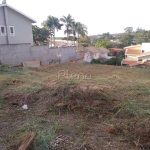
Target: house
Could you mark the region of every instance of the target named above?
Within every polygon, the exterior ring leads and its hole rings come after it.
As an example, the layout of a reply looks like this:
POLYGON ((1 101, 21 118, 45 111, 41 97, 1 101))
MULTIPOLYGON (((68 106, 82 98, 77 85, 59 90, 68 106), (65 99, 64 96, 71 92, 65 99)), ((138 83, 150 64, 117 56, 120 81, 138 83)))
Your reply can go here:
POLYGON ((109 50, 105 48, 100 48, 92 47, 89 47, 85 48, 84 52, 85 50, 84 57, 84 62, 91 62, 93 58, 94 59, 105 59, 105 60, 109 59, 108 56, 109 50))
POLYGON ((3 44, 16 44, 31 43, 32 46, 33 44, 32 25, 32 23, 36 23, 36 21, 19 11, 14 8, 10 6, 6 3, 6 0, 3 0, 3 2, 4 3, 0 4, 0 45, 3 44))
MULTIPOLYGON (((78 42, 77 41, 73 42, 75 41, 71 41, 69 40, 67 44, 67 40, 55 40, 55 47, 59 47, 57 48, 62 47, 75 46, 79 45, 78 44, 78 42)), ((52 43, 52 48, 54 46, 52 43)), ((48 46, 51 47, 51 44, 48 46)))
POLYGON ((118 53, 126 51, 124 49, 120 48, 109 48, 110 52, 107 54, 110 56, 116 56, 118 53))
POLYGON ((150 43, 142 43, 142 45, 134 45, 123 48, 125 49, 125 59, 122 60, 121 64, 124 65, 134 66, 139 65, 144 63, 145 64, 146 64, 150 61, 150 43), (145 63, 146 61, 147 63, 145 63))

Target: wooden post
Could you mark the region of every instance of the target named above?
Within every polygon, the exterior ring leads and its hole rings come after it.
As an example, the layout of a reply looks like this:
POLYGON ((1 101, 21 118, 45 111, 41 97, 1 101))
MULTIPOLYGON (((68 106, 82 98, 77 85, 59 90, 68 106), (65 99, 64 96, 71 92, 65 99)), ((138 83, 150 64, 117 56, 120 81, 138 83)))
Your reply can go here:
POLYGON ((18 150, 28 150, 28 148, 29 148, 31 144, 34 140, 36 138, 37 134, 36 132, 33 132, 25 138, 22 143, 18 150))

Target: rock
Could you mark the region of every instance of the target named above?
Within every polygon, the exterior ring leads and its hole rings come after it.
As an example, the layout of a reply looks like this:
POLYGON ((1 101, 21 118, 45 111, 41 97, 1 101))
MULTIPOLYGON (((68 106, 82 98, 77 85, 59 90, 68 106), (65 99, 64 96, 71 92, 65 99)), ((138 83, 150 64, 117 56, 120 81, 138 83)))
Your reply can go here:
POLYGON ((57 137, 50 143, 50 150, 73 150, 74 148, 74 143, 71 137, 70 137, 66 135, 61 135, 57 137))
POLYGON ((22 110, 23 109, 27 110, 28 108, 28 106, 26 104, 22 106, 22 110))

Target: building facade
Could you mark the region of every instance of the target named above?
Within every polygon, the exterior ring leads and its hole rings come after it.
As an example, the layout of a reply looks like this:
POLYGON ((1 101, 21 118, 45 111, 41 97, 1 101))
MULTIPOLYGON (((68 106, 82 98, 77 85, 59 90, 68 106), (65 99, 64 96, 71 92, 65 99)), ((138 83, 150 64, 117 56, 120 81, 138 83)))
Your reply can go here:
POLYGON ((4 0, 2 4, 0 4, 0 45, 5 44, 18 44, 31 43, 32 46, 33 44, 32 25, 32 23, 36 23, 36 21, 27 16, 14 8, 8 5, 5 0, 4 0))

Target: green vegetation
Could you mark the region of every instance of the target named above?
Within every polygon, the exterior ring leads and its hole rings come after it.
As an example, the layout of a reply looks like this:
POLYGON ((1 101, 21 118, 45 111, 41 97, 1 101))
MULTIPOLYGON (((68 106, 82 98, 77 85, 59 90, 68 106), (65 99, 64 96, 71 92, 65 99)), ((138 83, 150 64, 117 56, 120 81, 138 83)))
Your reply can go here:
POLYGON ((101 40, 96 43, 96 47, 101 48, 101 47, 106 48, 107 48, 107 49, 112 47, 111 42, 110 44, 109 39, 105 38, 101 40))
POLYGON ((36 25, 32 26, 33 34, 34 43, 37 45, 46 45, 50 44, 52 48, 54 46, 55 48, 55 38, 56 40, 55 33, 56 31, 61 30, 62 26, 64 25, 65 27, 64 34, 67 34, 67 37, 64 39, 66 39, 68 44, 68 40, 70 40, 74 41, 74 45, 77 38, 79 43, 79 39, 82 38, 87 35, 87 27, 83 24, 79 22, 77 22, 73 19, 71 15, 70 14, 67 16, 63 16, 63 17, 59 19, 56 17, 52 16, 48 16, 47 20, 42 23, 43 27, 41 28, 37 27, 36 25), (73 36, 71 39, 70 35, 74 35, 73 36), (60 23, 62 22, 63 24, 60 23))
POLYGON ((101 61, 98 59, 92 59, 91 64, 101 64, 101 61))
POLYGON ((112 58, 104 62, 100 62, 102 61, 99 59, 92 59, 91 64, 103 64, 112 65, 121 66, 121 62, 124 58, 124 52, 121 52, 117 53, 117 54, 115 58, 112 58))
POLYGON ((43 26, 48 29, 49 33, 49 34, 51 45, 52 48, 52 35, 54 39, 53 38, 54 42, 53 40, 54 46, 55 48, 55 30, 57 30, 57 31, 62 29, 60 28, 64 25, 62 24, 60 24, 60 20, 57 18, 52 16, 48 16, 47 20, 42 23, 43 26))
POLYGON ((33 27, 32 25, 33 39, 35 44, 37 45, 44 44, 42 45, 47 45, 48 44, 48 40, 47 40, 49 35, 53 35, 52 34, 47 28, 43 27, 44 28, 39 28, 38 26, 34 25, 33 27))

